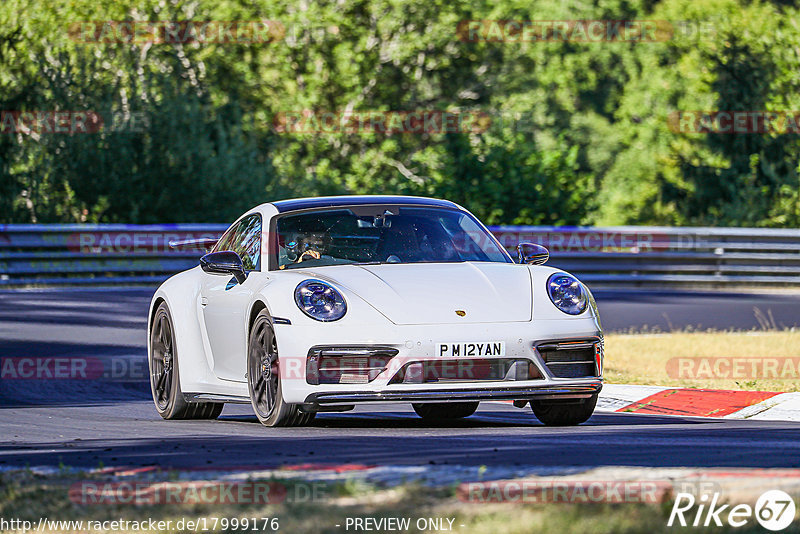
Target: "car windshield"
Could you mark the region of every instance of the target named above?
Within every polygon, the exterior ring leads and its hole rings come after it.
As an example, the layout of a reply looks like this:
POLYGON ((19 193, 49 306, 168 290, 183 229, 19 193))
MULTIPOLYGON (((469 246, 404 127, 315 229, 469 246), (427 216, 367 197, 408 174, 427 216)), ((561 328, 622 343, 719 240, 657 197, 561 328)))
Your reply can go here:
POLYGON ((285 269, 343 264, 414 263, 435 262, 463 262, 467 261, 511 263, 511 259, 488 232, 469 214, 455 209, 386 205, 382 206, 355 206, 347 208, 330 208, 280 216, 276 223, 278 269, 285 269))

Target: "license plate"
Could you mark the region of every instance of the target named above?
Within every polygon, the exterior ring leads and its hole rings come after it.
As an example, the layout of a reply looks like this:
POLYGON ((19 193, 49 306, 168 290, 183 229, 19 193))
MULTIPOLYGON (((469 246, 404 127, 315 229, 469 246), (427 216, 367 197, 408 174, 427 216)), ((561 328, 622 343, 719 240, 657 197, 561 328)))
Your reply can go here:
POLYGON ((492 341, 490 342, 443 343, 436 343, 436 356, 443 357, 472 357, 501 356, 505 355, 505 341, 492 341))

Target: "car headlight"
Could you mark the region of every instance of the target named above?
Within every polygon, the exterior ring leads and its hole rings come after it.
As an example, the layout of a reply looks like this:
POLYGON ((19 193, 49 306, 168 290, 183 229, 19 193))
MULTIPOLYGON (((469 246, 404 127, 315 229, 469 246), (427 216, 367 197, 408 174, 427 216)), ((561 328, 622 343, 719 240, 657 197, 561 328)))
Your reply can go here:
POLYGON ((586 310, 588 301, 587 292, 579 281, 574 277, 565 273, 555 273, 548 278, 547 285, 548 295, 555 306, 563 312, 570 315, 578 315, 582 313, 586 310))
POLYGON ((295 301, 297 305, 305 314, 314 319, 319 321, 326 322, 336 321, 344 316, 347 310, 347 306, 342 294, 328 283, 318 280, 305 280, 296 287, 295 294, 295 301))

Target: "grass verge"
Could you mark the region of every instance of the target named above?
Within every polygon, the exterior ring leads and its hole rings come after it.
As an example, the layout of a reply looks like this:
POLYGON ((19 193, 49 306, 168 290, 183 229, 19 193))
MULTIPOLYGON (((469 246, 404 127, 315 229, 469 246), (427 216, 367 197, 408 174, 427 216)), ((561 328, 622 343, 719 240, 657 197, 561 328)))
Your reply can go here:
MULTIPOLYGON (((387 489, 348 484, 325 485, 324 497, 313 502, 286 502, 272 505, 186 504, 137 505, 77 504, 68 495, 76 482, 92 477, 79 475, 40 477, 27 472, 0 475, 0 517, 27 520, 36 525, 42 517, 52 520, 105 521, 171 521, 171 526, 162 530, 144 530, 128 528, 97 530, 86 524, 81 528, 51 528, 43 532, 188 532, 177 526, 180 520, 197 520, 205 517, 211 527, 214 518, 278 518, 279 532, 302 533, 339 533, 357 530, 346 526, 347 518, 410 518, 410 527, 403 532, 443 532, 478 534, 552 532, 563 534, 614 533, 640 533, 655 534, 675 530, 666 526, 671 506, 670 502, 655 504, 555 504, 467 503, 459 500, 454 489, 435 489, 414 485, 405 485, 387 489), (452 530, 437 528, 417 528, 417 520, 438 519, 446 526, 452 518, 452 530)), ((218 527, 204 532, 238 531, 244 530, 218 527)), ((398 532, 398 529, 372 528, 369 532, 398 532)), ((703 532, 725 532, 717 527, 703 532)), ((275 531, 270 527, 263 530, 259 521, 259 531, 275 531)), ((746 527, 736 532, 751 532, 746 527)))
POLYGON ((610 383, 659 385, 677 387, 794 392, 800 389, 800 331, 779 331, 727 332, 685 332, 662 334, 608 334, 605 338, 605 378, 610 383))

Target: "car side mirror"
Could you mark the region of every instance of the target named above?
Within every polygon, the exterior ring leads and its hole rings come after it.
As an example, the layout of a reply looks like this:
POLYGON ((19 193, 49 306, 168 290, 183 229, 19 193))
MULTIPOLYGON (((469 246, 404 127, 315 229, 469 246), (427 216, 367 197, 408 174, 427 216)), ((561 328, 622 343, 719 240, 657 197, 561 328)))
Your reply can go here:
POLYGON ((212 274, 233 275, 239 284, 243 283, 247 277, 242 260, 236 252, 230 251, 219 251, 206 254, 200 260, 200 265, 203 271, 212 274))
POLYGON ((549 253, 548 249, 541 245, 530 243, 521 243, 517 245, 518 259, 519 263, 535 265, 540 265, 546 263, 549 258, 549 253))

